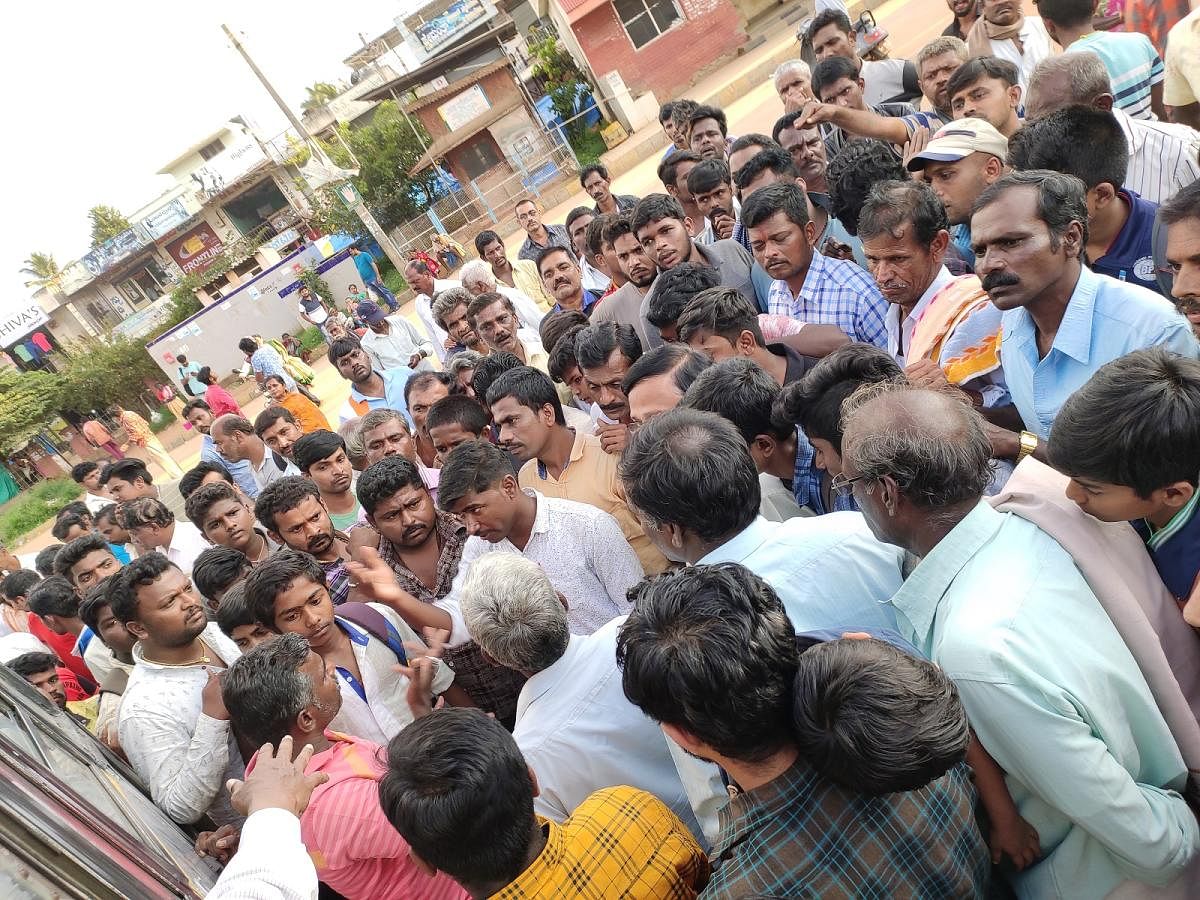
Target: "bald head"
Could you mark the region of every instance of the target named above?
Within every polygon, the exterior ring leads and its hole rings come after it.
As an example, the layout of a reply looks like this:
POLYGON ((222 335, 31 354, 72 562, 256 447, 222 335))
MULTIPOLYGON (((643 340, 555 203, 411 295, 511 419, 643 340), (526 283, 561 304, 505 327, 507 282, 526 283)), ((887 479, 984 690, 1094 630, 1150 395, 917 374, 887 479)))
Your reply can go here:
POLYGON ((1113 106, 1112 86, 1108 70, 1099 56, 1092 51, 1079 51, 1048 57, 1038 63, 1031 75, 1025 102, 1027 119, 1035 119, 1070 105, 1086 105, 1108 110, 1113 106))

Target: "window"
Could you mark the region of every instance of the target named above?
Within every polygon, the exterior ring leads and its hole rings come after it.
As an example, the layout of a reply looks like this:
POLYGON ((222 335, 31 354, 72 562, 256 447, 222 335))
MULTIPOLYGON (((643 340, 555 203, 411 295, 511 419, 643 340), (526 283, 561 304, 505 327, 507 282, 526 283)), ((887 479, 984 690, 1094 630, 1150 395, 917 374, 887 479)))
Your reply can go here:
POLYGON ((206 161, 211 159, 221 153, 226 147, 219 138, 200 148, 199 155, 206 161))
POLYGON ((683 18, 679 8, 673 0, 614 0, 614 8, 635 49, 639 49, 671 28, 683 18))

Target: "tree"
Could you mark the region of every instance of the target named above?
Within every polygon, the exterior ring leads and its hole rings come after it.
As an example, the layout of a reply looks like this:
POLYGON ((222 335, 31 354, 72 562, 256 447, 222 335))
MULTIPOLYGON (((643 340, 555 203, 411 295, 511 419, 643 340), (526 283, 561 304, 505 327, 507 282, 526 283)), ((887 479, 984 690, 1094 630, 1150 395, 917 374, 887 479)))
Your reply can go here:
POLYGON ((0 373, 0 451, 9 451, 20 448, 58 414, 63 393, 63 384, 59 377, 44 371, 21 372, 13 369, 2 369, 0 373))
POLYGON ((131 223, 114 207, 102 204, 91 207, 88 214, 91 225, 91 244, 93 249, 100 246, 108 240, 120 234, 131 227, 131 223))
POLYGON ((532 68, 534 75, 543 79, 547 86, 546 90, 555 113, 564 121, 568 139, 574 146, 586 130, 583 117, 575 118, 579 97, 589 88, 587 78, 569 53, 552 33, 545 33, 528 44, 534 60, 532 68))
POLYGON ((301 103, 301 109, 305 112, 311 112, 322 108, 339 95, 340 91, 336 86, 326 82, 318 82, 306 88, 307 98, 301 103))
POLYGON ((163 374, 143 345, 124 337, 111 337, 108 342, 92 342, 70 345, 65 349, 69 360, 60 377, 62 384, 61 407, 78 413, 117 402, 124 406, 133 406, 139 396, 146 388, 143 379, 163 380, 163 374))
POLYGON ((20 274, 29 276, 30 280, 26 282, 26 286, 45 287, 54 281, 60 273, 60 269, 52 254, 34 251, 24 262, 24 266, 19 270, 20 274))

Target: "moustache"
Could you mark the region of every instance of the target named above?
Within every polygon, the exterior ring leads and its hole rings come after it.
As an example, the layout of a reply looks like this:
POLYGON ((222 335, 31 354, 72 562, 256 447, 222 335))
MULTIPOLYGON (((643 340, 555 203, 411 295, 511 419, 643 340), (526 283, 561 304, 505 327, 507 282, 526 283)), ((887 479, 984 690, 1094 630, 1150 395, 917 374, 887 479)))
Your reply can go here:
POLYGON ((333 543, 333 538, 331 535, 321 534, 313 537, 307 542, 306 547, 309 552, 318 552, 324 550, 333 543))
POLYGON ((981 283, 984 290, 989 292, 995 288, 1009 286, 1015 286, 1020 284, 1020 279, 1014 274, 1007 272, 996 272, 987 274, 983 279, 981 283))

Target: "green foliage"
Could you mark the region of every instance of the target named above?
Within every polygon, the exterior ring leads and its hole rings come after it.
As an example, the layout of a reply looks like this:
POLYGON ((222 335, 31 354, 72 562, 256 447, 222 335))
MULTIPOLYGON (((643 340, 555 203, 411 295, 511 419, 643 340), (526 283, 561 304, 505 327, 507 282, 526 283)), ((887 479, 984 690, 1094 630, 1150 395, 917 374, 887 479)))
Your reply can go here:
POLYGON ((380 265, 382 278, 384 285, 396 295, 408 289, 408 285, 402 274, 393 267, 389 267, 385 270, 381 263, 380 265))
POLYGON ((43 253, 35 251, 26 259, 19 273, 31 278, 25 285, 35 287, 43 287, 56 280, 61 271, 52 253, 43 253))
POLYGON ((553 34, 543 34, 529 43, 530 52, 534 59, 533 73, 547 82, 547 92, 556 115, 565 123, 566 138, 580 156, 580 145, 587 130, 583 117, 575 118, 575 108, 579 95, 588 89, 588 80, 570 55, 553 34))
POLYGON ((158 434, 177 421, 176 416, 164 405, 160 405, 152 412, 149 422, 152 432, 158 434))
POLYGON ((52 519, 63 506, 79 498, 83 492, 83 488, 68 477, 40 481, 30 489, 23 491, 0 509, 0 540, 9 542, 30 532, 52 519))
POLYGON ((308 287, 314 294, 330 303, 334 302, 332 291, 328 283, 322 278, 313 266, 305 266, 297 276, 301 284, 308 287))
POLYGON ((335 85, 325 82, 318 82, 306 87, 307 97, 301 104, 301 109, 306 112, 317 110, 325 106, 339 95, 340 91, 335 85))
MULTIPOLYGON (((308 219, 316 229, 325 234, 345 233, 357 238, 364 235, 364 225, 354 212, 350 211, 330 189, 323 188, 309 201, 313 208, 313 215, 308 219)), ((296 180, 302 183, 302 178, 296 180)))
POLYGON ((65 410, 82 412, 116 403, 133 408, 145 387, 144 378, 162 381, 162 372, 146 351, 142 343, 122 337, 113 337, 108 343, 98 342, 72 344, 67 348, 68 364, 60 377, 63 387, 61 406, 65 410))
POLYGON ((571 139, 571 144, 582 167, 599 161, 602 154, 607 151, 607 146, 597 128, 587 128, 582 130, 577 138, 571 139))
POLYGON ((91 224, 91 245, 93 249, 130 228, 132 224, 115 207, 100 204, 91 208, 88 213, 91 224))
POLYGON ((310 351, 320 346, 325 343, 325 336, 317 326, 310 326, 297 336, 302 351, 310 351))
POLYGON ((8 451, 20 448, 50 420, 56 415, 65 392, 62 377, 43 371, 19 372, 12 369, 2 369, 0 373, 0 450, 8 451))

